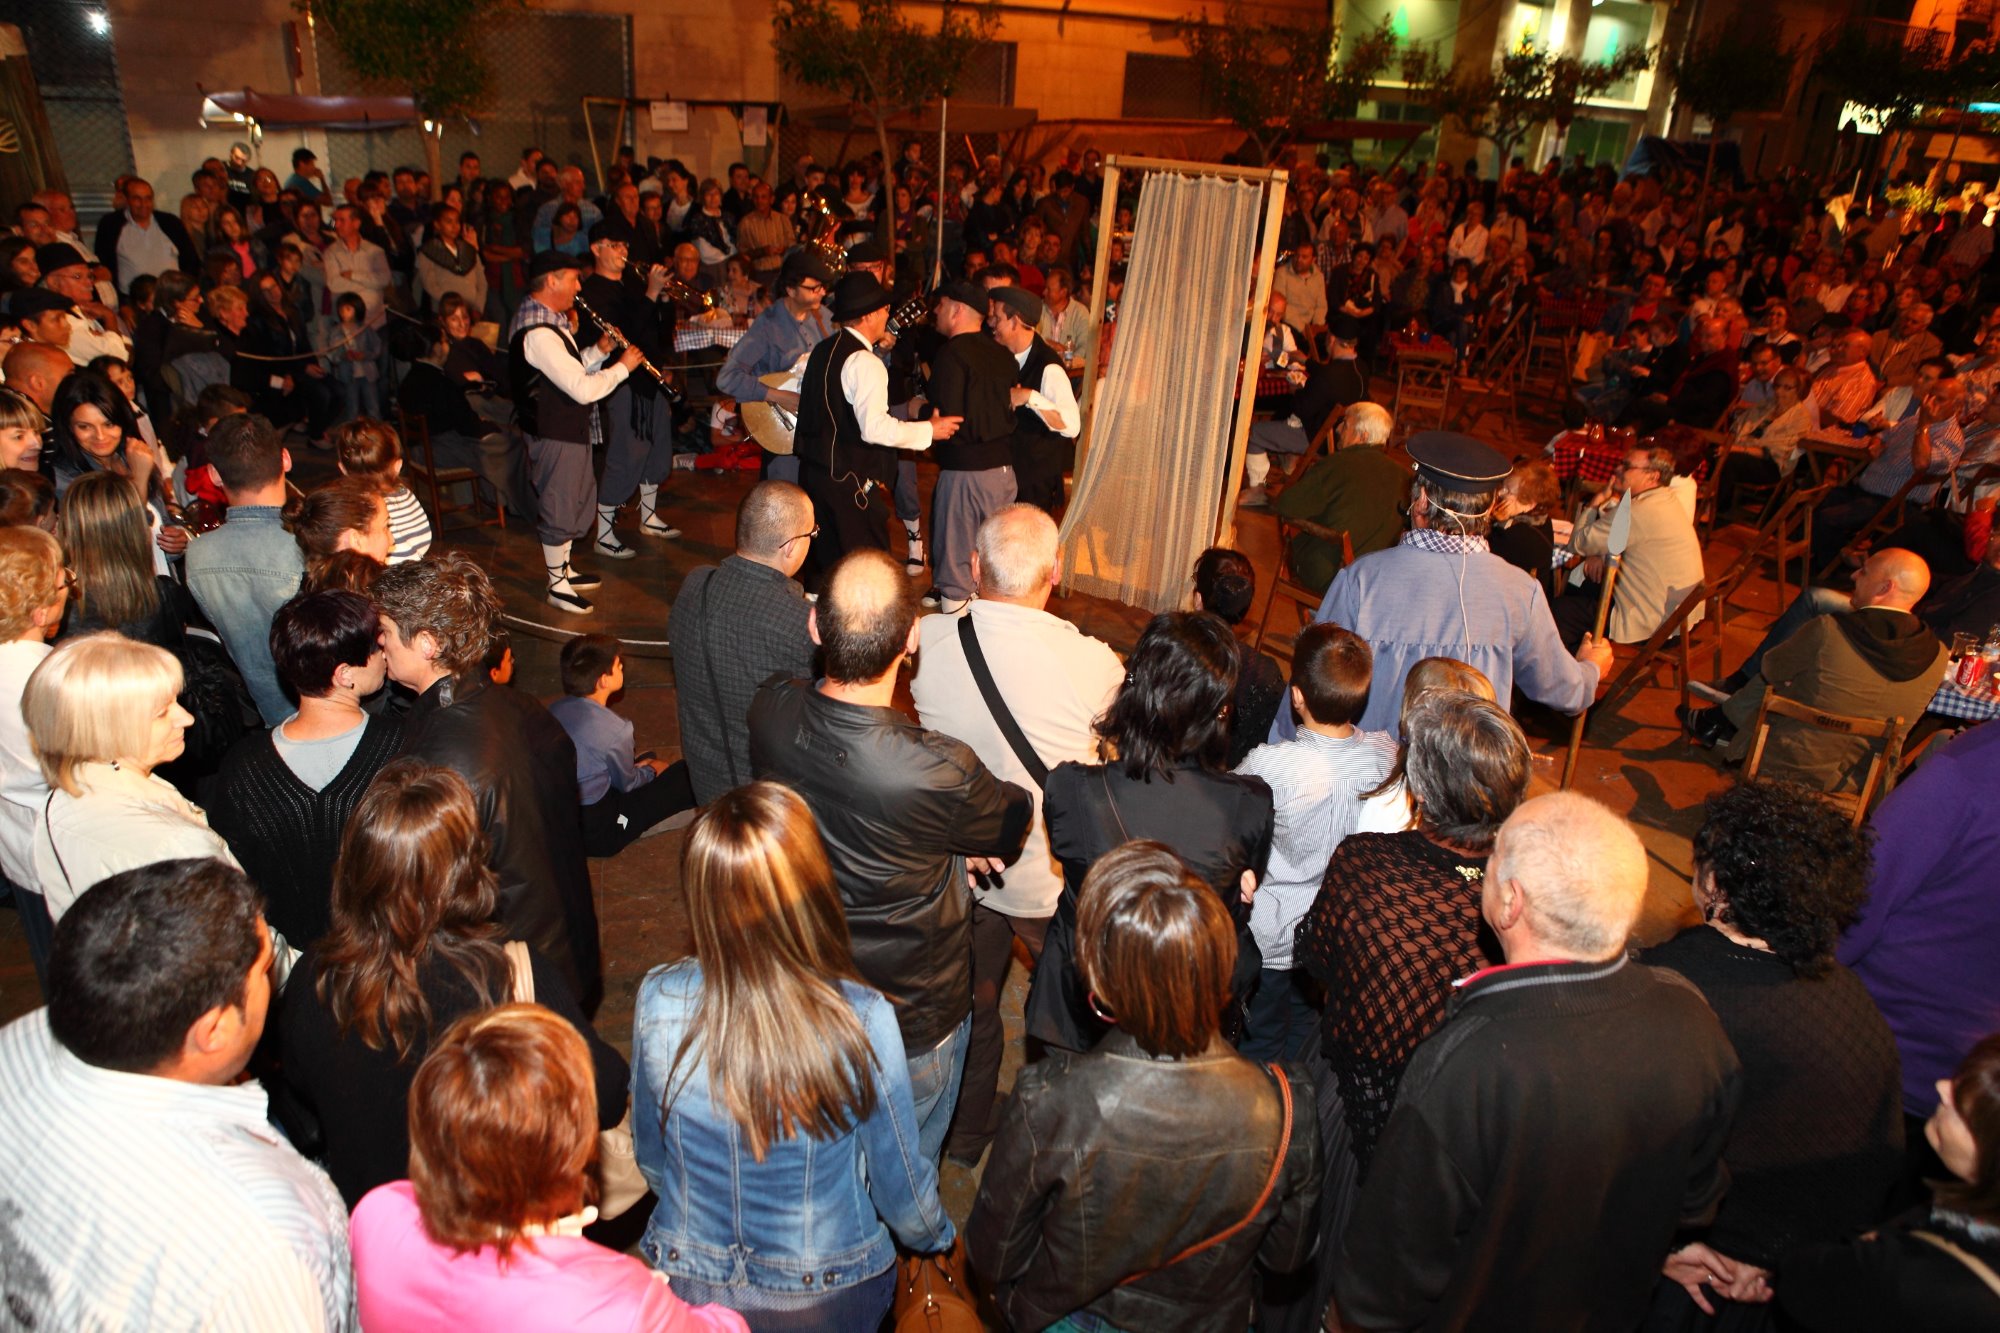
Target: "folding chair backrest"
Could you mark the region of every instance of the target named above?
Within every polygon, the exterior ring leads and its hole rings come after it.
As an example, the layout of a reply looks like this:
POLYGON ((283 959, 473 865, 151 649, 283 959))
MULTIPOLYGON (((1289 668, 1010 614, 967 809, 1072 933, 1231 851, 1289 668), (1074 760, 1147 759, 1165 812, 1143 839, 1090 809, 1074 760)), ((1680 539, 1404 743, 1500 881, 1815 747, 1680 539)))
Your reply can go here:
POLYGON ((1767 689, 1755 720, 1752 747, 1743 768, 1743 781, 1753 780, 1760 770, 1773 716, 1786 718, 1818 731, 1882 744, 1871 744, 1869 763, 1858 795, 1824 792, 1825 798, 1845 808, 1852 804, 1852 822, 1857 828, 1862 823, 1886 772, 1888 785, 1892 785, 1900 768, 1900 751, 1907 724, 1901 716, 1886 719, 1862 718, 1820 710, 1767 689))

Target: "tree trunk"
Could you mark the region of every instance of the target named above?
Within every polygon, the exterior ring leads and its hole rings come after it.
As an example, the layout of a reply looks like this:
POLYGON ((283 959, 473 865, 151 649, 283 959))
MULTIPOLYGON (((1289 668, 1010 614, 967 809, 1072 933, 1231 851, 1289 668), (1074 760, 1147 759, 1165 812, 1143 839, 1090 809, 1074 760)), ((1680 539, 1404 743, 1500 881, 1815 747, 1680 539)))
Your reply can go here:
POLYGON ((1697 217, 1694 224, 1698 237, 1703 227, 1718 147, 1718 138, 1722 125, 1712 121, 1708 152, 1698 203, 1697 217))
POLYGON ((443 182, 441 158, 441 123, 433 122, 437 128, 437 132, 424 131, 420 124, 426 166, 431 184, 431 193, 427 202, 437 198, 443 182))
POLYGON ((870 109, 875 122, 876 135, 883 162, 883 177, 881 183, 881 207, 879 211, 877 232, 889 261, 889 280, 883 285, 893 292, 896 285, 900 263, 895 247, 896 221, 894 198, 894 169, 895 159, 891 154, 886 128, 886 115, 880 105, 871 105, 870 109))

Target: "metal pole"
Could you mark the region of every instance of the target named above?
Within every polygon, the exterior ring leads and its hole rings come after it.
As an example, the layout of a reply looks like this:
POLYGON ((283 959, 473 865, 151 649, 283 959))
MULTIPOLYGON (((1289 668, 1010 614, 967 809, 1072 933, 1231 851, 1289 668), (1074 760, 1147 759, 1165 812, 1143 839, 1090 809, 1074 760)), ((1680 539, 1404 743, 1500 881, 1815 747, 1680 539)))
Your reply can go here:
POLYGON ((1099 361, 1104 337, 1103 316, 1108 277, 1110 246, 1120 173, 1120 159, 1115 155, 1106 156, 1103 191, 1099 206, 1097 250, 1093 268, 1090 304, 1092 336, 1086 351, 1080 410, 1080 424, 1073 474, 1080 485, 1093 424, 1099 361))
POLYGON ((943 243, 946 208, 944 193, 948 144, 947 126, 948 118, 948 98, 941 98, 939 112, 939 156, 936 179, 936 233, 934 247, 933 271, 930 285, 934 289, 941 284, 943 243))

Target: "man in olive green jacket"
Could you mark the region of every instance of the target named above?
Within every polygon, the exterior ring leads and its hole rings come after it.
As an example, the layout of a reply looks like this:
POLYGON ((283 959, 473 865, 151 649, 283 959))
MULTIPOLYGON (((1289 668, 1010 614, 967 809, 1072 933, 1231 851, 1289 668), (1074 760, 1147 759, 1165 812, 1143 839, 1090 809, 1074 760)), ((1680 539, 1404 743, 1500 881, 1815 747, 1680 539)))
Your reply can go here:
MULTIPOLYGON (((1336 449, 1273 499, 1272 510, 1283 517, 1304 519, 1348 534, 1356 557, 1387 548, 1397 541, 1405 527, 1401 507, 1408 497, 1412 473, 1385 453, 1393 422, 1388 410, 1368 400, 1349 405, 1335 429, 1336 449)), ((1320 537, 1302 533, 1293 539, 1290 554, 1293 573, 1306 587, 1323 592, 1341 567, 1341 551, 1320 537)))

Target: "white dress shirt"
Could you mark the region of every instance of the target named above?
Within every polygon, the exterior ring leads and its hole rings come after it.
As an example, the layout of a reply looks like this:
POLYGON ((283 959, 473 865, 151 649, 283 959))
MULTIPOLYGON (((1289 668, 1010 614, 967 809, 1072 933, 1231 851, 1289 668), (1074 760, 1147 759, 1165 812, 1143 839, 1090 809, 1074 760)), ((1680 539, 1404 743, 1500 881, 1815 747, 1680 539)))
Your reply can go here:
POLYGON ((39 892, 32 856, 33 829, 49 792, 32 749, 21 707, 27 678, 52 650, 45 641, 17 640, 0 644, 0 870, 13 884, 39 892))
POLYGON ((131 354, 130 342, 122 334, 105 330, 94 321, 72 310, 67 317, 71 330, 71 337, 66 350, 74 364, 83 368, 100 356, 107 355, 129 361, 131 354))
POLYGON ((19 1327, 107 1330, 203 1329, 221 1332, 354 1330, 357 1318, 345 1206, 328 1177, 288 1145, 267 1120, 267 1094, 257 1082, 215 1087, 99 1068, 80 1060, 55 1041, 42 1008, 0 1030, 0 1173, 0 1270, 6 1273, 6 1298, 19 1327))
MULTIPOLYGON (((1050 768, 1067 761, 1098 763, 1094 724, 1122 683, 1125 669, 1111 647, 1049 612, 1003 602, 974 600, 969 607, 979 644, 1000 694, 1037 756, 1050 768)), ((975 902, 1007 916, 1042 919, 1053 914, 1063 886, 1062 870, 1051 854, 1041 810, 1042 793, 1000 731, 973 678, 959 636, 958 615, 931 614, 919 620, 920 645, 911 691, 922 725, 965 742, 994 775, 1028 790, 1036 811, 1020 857, 1000 875, 1000 888, 975 893, 975 902)))
POLYGON ((850 328, 842 331, 863 345, 866 355, 849 355, 843 363, 840 374, 841 393, 851 407, 865 441, 876 445, 911 451, 924 451, 934 442, 930 422, 907 422, 896 419, 890 413, 888 374, 884 362, 860 333, 850 328))
POLYGON ((379 328, 386 322, 385 295, 393 281, 393 273, 386 253, 372 242, 362 239, 352 251, 337 238, 323 253, 327 289, 334 304, 344 294, 352 292, 362 298, 365 308, 365 322, 369 328, 379 328))
MULTIPOLYGON (((1067 438, 1075 438, 1080 431, 1080 411, 1069 378, 1061 365, 1051 365, 1044 370, 1040 390, 1030 390, 1027 406, 1039 413, 1055 412, 1061 423, 1052 427, 1058 435, 1067 438)), ((1015 354, 1016 365, 1024 367, 1032 345, 1015 354)))
POLYGON ((522 342, 523 357, 565 394, 580 404, 593 403, 608 396, 628 378, 630 373, 623 365, 616 363, 601 369, 608 355, 595 344, 580 350, 581 362, 568 350, 576 345, 554 326, 544 324, 532 327, 522 342))
POLYGON ((140 224, 132 220, 128 210, 125 222, 119 232, 115 251, 118 285, 121 290, 129 290, 132 281, 141 276, 154 275, 177 268, 180 261, 178 248, 155 220, 140 224))

